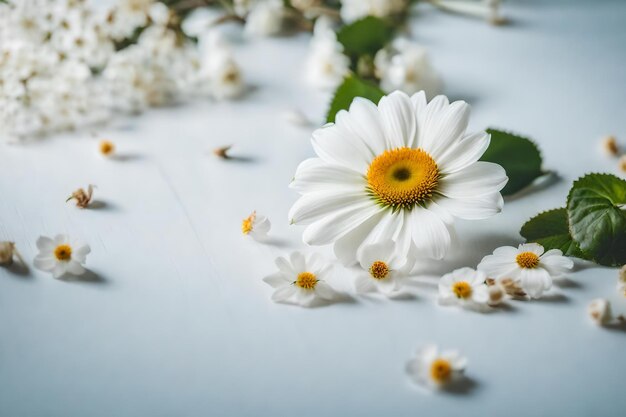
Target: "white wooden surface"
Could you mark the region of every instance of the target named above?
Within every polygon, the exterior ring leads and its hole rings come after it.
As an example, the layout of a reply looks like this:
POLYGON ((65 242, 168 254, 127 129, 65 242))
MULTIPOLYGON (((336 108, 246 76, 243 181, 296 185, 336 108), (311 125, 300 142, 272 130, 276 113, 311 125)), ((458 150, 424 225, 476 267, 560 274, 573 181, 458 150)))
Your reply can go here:
MULTIPOLYGON (((626 367, 623 332, 597 328, 586 319, 586 304, 595 297, 611 297, 618 312, 626 311, 615 290, 617 273, 615 269, 581 266, 552 296, 540 301, 511 303, 509 310, 483 315, 436 306, 436 276, 465 265, 473 266, 496 246, 520 243, 519 226, 538 211, 562 205, 572 180, 589 171, 616 172, 616 165, 598 150, 598 138, 610 132, 626 141, 626 48, 626 4, 619 1, 595 2, 509 2, 507 10, 516 19, 510 27, 495 28, 470 20, 426 11, 414 21, 414 34, 431 49, 434 63, 442 71, 450 98, 465 99, 473 105, 472 128, 502 127, 531 135, 540 144, 547 168, 558 172, 560 180, 506 202, 503 214, 487 221, 458 223, 461 244, 446 261, 424 266, 412 299, 392 302, 367 297, 312 310, 273 304, 262 277, 273 271, 274 257, 302 247, 300 228, 288 225, 287 211, 297 196, 287 186, 299 161, 312 155, 309 130, 286 124, 281 113, 294 107, 321 121, 328 98, 304 85, 302 74, 308 36, 246 42, 236 47, 248 79, 256 87, 245 100, 231 103, 203 103, 151 111, 136 119, 118 121, 97 133, 116 142, 122 160, 104 160, 96 152, 96 140, 87 131, 16 146, 0 145, 0 240, 13 240, 31 266, 37 236, 64 232, 83 238, 93 247, 87 263, 91 273, 84 280, 57 280, 37 270, 0 269, 0 416, 347 416, 479 415, 538 416, 621 415, 626 405, 623 384, 626 367), (416 346, 430 342, 463 350, 469 358, 470 389, 467 393, 425 395, 410 385, 402 369, 416 346), (242 238, 239 221, 254 209, 271 217, 273 242, 264 246, 242 238), (63 201, 72 190, 95 183, 98 209, 81 210, 63 201), (222 161, 211 157, 210 148, 231 143, 238 160, 222 161)), ((350 291, 352 271, 336 267, 335 286, 350 291)))

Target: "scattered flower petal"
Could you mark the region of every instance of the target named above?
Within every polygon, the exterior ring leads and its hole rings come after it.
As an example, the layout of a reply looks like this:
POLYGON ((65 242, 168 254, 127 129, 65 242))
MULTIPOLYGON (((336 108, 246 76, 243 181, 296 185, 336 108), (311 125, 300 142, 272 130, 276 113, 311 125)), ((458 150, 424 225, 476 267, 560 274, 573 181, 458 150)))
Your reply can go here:
POLYGON ((229 159, 230 157, 228 153, 229 151, 232 147, 232 145, 228 145, 226 146, 218 147, 213 150, 213 154, 220 158, 225 159, 229 159))
POLYGON ((115 147, 114 143, 108 140, 101 140, 99 144, 99 152, 103 155, 107 157, 111 156, 113 155, 115 151, 115 147))
POLYGON ((618 156, 619 154, 619 147, 616 140, 615 136, 611 135, 604 137, 602 141, 602 146, 605 152, 610 156, 618 156))
POLYGON ((80 208, 86 208, 89 204, 92 198, 94 185, 89 184, 86 191, 82 188, 75 190, 72 194, 66 201, 67 202, 73 199, 77 200, 76 201, 76 206, 80 208))

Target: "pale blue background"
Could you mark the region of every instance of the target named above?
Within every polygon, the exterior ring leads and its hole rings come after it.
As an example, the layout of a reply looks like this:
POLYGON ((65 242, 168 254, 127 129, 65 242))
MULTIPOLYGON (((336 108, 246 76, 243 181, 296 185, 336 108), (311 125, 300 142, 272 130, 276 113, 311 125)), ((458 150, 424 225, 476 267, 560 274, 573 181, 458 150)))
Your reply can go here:
MULTIPOLYGON (((0 268, 0 417, 79 416, 371 416, 619 416, 626 410, 624 332, 596 328, 586 317, 586 304, 595 297, 611 297, 616 311, 626 313, 626 306, 615 291, 616 269, 581 267, 546 300, 511 303, 511 310, 482 315, 436 306, 435 278, 422 278, 414 300, 390 302, 368 299, 311 310, 270 303, 270 289, 259 279, 273 270, 273 257, 300 247, 300 228, 287 225, 287 212, 296 195, 286 187, 299 161, 312 155, 308 131, 284 123, 282 112, 295 107, 321 119, 328 98, 303 84, 303 63, 309 37, 299 37, 252 41, 236 46, 247 79, 258 88, 240 103, 196 104, 180 108, 156 110, 132 121, 119 121, 98 134, 114 139, 127 161, 103 161, 95 153, 96 140, 88 134, 74 134, 20 146, 0 145, 0 240, 15 240, 29 263, 36 253, 34 243, 40 234, 69 233, 87 240, 93 249, 87 264, 93 272, 89 281, 61 282, 37 270, 23 276, 0 268), (430 342, 461 349, 469 358, 468 374, 475 386, 468 394, 424 394, 408 383, 403 366, 418 345, 430 342), (274 222, 275 245, 258 245, 241 238, 239 221, 255 208, 274 222), (100 210, 81 211, 63 201, 69 191, 89 183, 98 184, 97 198, 108 204, 100 210), (216 161, 207 153, 213 146, 236 143, 235 153, 252 159, 246 163, 216 161)), ((503 7, 514 23, 504 28, 423 9, 413 23, 414 35, 430 48, 433 61, 445 79, 447 95, 473 104, 472 130, 496 125, 535 137, 543 152, 546 168, 557 171, 561 180, 516 199, 509 199, 502 214, 488 221, 459 223, 460 245, 445 262, 428 266, 424 272, 432 277, 463 265, 473 266, 496 246, 519 243, 518 226, 540 210, 562 206, 572 180, 590 171, 617 172, 616 164, 599 151, 599 137, 612 132, 626 144, 626 1, 509 2, 503 7)), ((335 285, 349 289, 351 272, 337 267, 335 285)))

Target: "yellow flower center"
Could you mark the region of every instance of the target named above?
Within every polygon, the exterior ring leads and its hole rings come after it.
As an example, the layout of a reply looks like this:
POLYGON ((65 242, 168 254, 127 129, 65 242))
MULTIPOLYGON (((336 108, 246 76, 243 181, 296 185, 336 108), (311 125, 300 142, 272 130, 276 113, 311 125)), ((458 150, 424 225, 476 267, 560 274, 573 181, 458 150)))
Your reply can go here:
POLYGON ((103 155, 107 156, 113 153, 115 148, 114 144, 111 142, 106 140, 102 140, 99 145, 100 151, 103 155))
POLYGON ((530 269, 538 267, 539 262, 539 256, 532 252, 524 252, 516 255, 516 261, 518 265, 522 268, 530 269))
POLYGON ((468 282, 464 281, 458 281, 460 282, 455 282, 452 287, 452 290, 457 297, 460 298, 465 299, 469 298, 472 294, 472 288, 470 284, 468 282))
POLYGON ((387 277, 390 271, 388 266, 385 262, 381 261, 374 261, 370 267, 369 271, 371 276, 376 279, 383 279, 387 277))
POLYGON ((310 272, 302 272, 298 274, 295 284, 299 287, 308 290, 313 290, 318 282, 316 275, 310 272))
POLYGON ((250 233, 253 229, 253 224, 255 220, 256 216, 256 211, 255 211, 248 217, 242 221, 242 233, 246 235, 250 233))
POLYGON ((72 254, 72 250, 70 246, 66 244, 64 244, 56 247, 54 251, 54 254, 57 260, 62 261, 66 261, 70 260, 72 254))
POLYGON ((431 156, 421 149, 413 149, 406 147, 387 150, 375 158, 370 165, 367 172, 368 190, 381 204, 397 209, 404 208, 411 208, 430 199, 437 186, 440 175, 437 165, 431 156))
POLYGON ((449 361, 441 358, 437 358, 431 365, 430 372, 431 377, 435 382, 440 384, 445 383, 449 381, 452 373, 452 367, 449 361))

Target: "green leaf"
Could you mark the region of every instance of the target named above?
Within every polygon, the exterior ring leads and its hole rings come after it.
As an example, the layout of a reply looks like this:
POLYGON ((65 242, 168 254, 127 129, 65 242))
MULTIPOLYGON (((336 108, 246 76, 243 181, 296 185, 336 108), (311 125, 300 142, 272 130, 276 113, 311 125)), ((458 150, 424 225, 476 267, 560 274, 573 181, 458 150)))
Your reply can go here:
POLYGON ((525 223, 520 230, 520 234, 529 242, 535 242, 541 244, 546 250, 555 249, 559 249, 567 256, 571 256, 581 258, 586 258, 574 241, 570 234, 566 208, 559 208, 540 213, 525 223))
POLYGON ((389 25, 379 18, 373 16, 369 16, 342 27, 337 34, 337 39, 344 47, 344 53, 348 56, 355 62, 361 55, 369 55, 374 56, 378 50, 382 49, 387 43, 391 41, 393 34, 393 30, 389 25))
POLYGON ((338 87, 331 102, 327 115, 327 122, 334 122, 337 112, 344 109, 348 109, 350 105, 355 97, 363 97, 370 100, 376 104, 384 96, 384 92, 374 84, 370 83, 353 75, 344 79, 343 83, 338 87))
POLYGON ((502 191, 502 195, 510 195, 519 191, 530 184, 537 178, 545 174, 541 169, 542 159, 539 151, 536 145, 529 139, 506 132, 490 128, 486 131, 491 134, 491 142, 489 147, 480 160, 497 163, 502 166, 505 170, 509 179, 507 184, 502 191))
POLYGON ((620 266, 626 263, 626 181, 610 174, 588 174, 574 182, 567 199, 567 211, 571 234, 581 250, 597 263, 608 266, 620 266))

